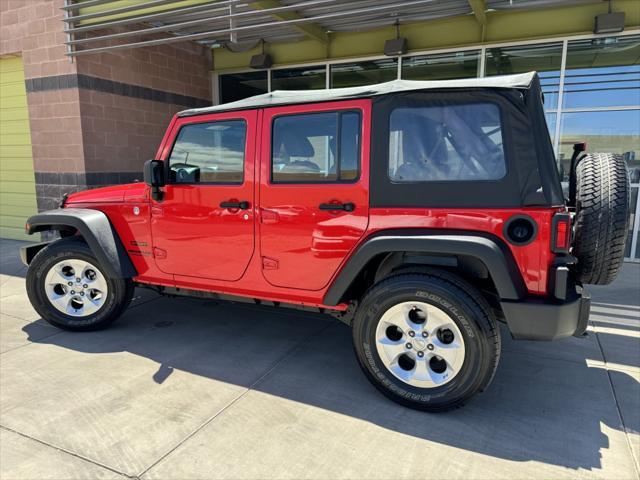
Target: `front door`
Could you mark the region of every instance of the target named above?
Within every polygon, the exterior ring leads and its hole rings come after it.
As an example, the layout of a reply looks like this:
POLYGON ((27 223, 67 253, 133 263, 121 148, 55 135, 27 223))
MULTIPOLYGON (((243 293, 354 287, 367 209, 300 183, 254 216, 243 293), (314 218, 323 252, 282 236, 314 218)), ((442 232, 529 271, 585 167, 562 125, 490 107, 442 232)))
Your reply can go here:
POLYGON ((309 290, 320 290, 326 286, 343 261, 365 232, 368 224, 369 206, 368 190, 369 176, 368 169, 370 106, 370 100, 351 101, 271 108, 264 111, 262 131, 260 189, 260 246, 263 274, 267 282, 277 286, 309 290))
POLYGON ((159 268, 166 273, 192 277, 231 281, 239 280, 248 266, 254 250, 254 165, 257 111, 248 111, 180 118, 175 123, 164 159, 167 164, 168 179, 163 199, 152 206, 152 228, 155 258, 159 268))

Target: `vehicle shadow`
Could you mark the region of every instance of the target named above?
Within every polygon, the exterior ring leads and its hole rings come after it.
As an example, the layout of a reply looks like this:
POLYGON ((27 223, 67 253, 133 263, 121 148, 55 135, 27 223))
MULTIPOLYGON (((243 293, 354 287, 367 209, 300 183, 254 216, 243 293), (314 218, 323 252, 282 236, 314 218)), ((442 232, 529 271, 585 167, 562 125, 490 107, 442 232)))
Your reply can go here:
MULTIPOLYGON (((605 370, 588 366, 588 360, 599 360, 589 345, 576 343, 590 340, 571 339, 554 343, 506 342, 500 367, 490 388, 461 409, 443 414, 427 414, 402 407, 383 397, 365 378, 358 366, 352 350, 349 328, 324 316, 258 307, 226 304, 192 299, 160 299, 130 310, 108 330, 91 333, 60 333, 39 339, 36 322, 24 326, 30 341, 91 354, 126 352, 153 360, 159 367, 152 377, 157 384, 169 383, 174 369, 248 388, 359 419, 389 430, 427 441, 512 461, 537 462, 574 469, 601 469, 601 451, 610 447, 606 429, 623 430, 605 370), (260 352, 280 345, 288 337, 299 338, 292 343, 298 346, 276 362, 265 365, 260 352), (571 349, 572 357, 565 359, 554 356, 563 349, 571 349)), ((625 391, 634 391, 636 380, 629 375, 617 374, 615 379, 625 391)))

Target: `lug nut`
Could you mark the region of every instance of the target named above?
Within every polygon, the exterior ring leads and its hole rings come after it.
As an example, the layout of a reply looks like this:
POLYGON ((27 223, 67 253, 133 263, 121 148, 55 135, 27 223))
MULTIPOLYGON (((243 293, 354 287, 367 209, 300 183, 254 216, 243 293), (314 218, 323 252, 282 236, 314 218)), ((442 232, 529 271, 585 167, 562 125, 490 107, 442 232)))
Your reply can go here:
POLYGON ((422 337, 424 338, 428 337, 428 332, 424 331, 422 333, 422 337))
POLYGON ((83 288, 86 288, 84 289, 88 288, 88 285, 87 284, 83 284, 83 288))
POLYGON ((430 350, 434 350, 434 345, 432 344, 428 344, 427 347, 430 350))
POLYGON ((412 348, 412 344, 411 343, 407 343, 406 346, 407 349, 411 349, 412 348))
POLYGON ((418 357, 422 358, 424 356, 424 352, 420 351, 417 354, 418 357))
POLYGON ((72 295, 74 295, 76 292, 73 290, 71 290, 70 293, 72 295))
POLYGON ((73 284, 73 282, 68 282, 68 286, 72 286, 73 284))
POLYGON ((80 278, 76 278, 76 282, 79 283, 80 283, 81 279, 80 278))
POLYGON ((80 296, 84 296, 85 295, 84 292, 80 292, 80 296))
POLYGON ((415 336, 415 332, 413 331, 409 331, 408 334, 410 337, 414 337, 415 336))

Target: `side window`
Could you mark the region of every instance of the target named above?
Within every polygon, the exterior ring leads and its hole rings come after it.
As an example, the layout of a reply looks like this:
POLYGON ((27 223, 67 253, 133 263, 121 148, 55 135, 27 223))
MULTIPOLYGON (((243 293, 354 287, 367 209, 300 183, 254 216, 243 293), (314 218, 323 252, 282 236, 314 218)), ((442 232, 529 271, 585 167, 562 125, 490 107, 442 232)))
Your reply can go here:
POLYGON ((490 103, 476 103, 464 105, 455 105, 410 107, 402 107, 394 109, 390 116, 389 164, 388 173, 391 180, 395 182, 440 181, 470 181, 497 180, 505 176, 506 170, 500 111, 497 105, 490 103))
POLYGON ((187 125, 181 128, 175 141, 169 160, 170 176, 169 180, 173 183, 243 183, 246 128, 246 122, 242 119, 216 122, 187 125))
POLYGON ((305 183, 355 181, 359 175, 361 115, 352 111, 341 112, 313 113, 277 117, 273 122, 272 147, 272 182, 277 183, 305 183))

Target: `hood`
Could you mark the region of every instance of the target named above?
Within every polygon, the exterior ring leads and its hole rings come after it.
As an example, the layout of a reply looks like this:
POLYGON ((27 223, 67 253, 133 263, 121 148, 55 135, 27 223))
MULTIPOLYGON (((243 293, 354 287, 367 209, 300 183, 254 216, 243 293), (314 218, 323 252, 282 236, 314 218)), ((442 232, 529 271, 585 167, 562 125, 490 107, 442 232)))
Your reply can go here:
POLYGON ((143 201, 146 197, 147 189, 147 185, 141 182, 136 183, 111 186, 85 190, 68 195, 65 202, 65 207, 77 204, 98 203, 121 203, 135 201, 143 201))

